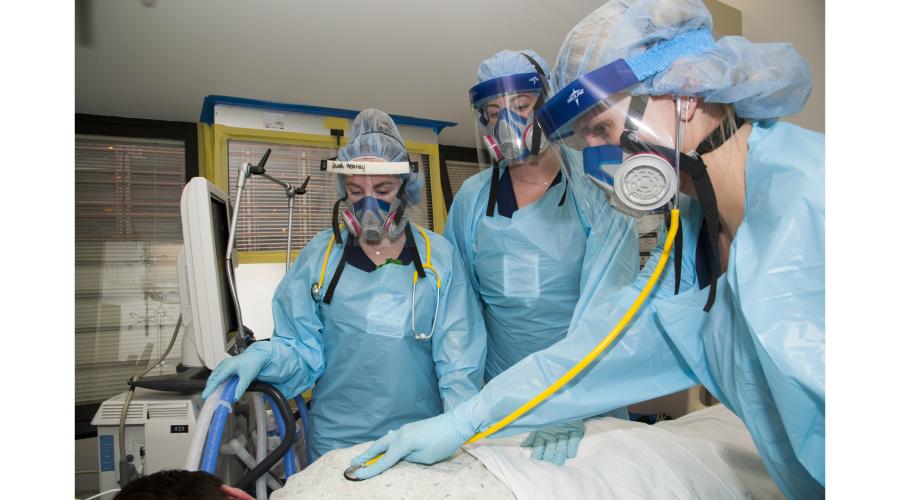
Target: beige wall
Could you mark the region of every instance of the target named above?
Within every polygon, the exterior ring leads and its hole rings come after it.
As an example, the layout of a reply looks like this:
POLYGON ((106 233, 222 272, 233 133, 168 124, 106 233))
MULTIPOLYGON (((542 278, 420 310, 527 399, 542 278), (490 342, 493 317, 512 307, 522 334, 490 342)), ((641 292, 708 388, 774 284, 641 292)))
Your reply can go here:
POLYGON ((743 36, 754 42, 790 42, 809 64, 813 81, 813 89, 812 94, 805 107, 801 112, 787 119, 808 129, 825 132, 825 6, 823 0, 722 0, 723 2, 740 10, 742 17, 743 36))

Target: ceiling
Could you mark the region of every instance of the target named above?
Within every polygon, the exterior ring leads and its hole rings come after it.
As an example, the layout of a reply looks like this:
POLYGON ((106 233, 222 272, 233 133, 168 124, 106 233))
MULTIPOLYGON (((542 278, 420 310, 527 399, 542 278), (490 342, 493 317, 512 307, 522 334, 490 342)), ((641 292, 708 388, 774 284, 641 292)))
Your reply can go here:
POLYGON ((551 62, 566 32, 598 4, 598 0, 570 0, 565 7, 547 1, 525 5, 513 0, 430 2, 411 0, 305 2, 268 0, 247 1, 193 0, 82 0, 76 3, 76 112, 82 113, 197 122, 205 95, 216 94, 348 109, 380 108, 390 113, 456 122, 460 125, 443 130, 439 139, 445 144, 470 146, 475 142, 467 96, 479 62, 500 49, 535 49, 551 62))

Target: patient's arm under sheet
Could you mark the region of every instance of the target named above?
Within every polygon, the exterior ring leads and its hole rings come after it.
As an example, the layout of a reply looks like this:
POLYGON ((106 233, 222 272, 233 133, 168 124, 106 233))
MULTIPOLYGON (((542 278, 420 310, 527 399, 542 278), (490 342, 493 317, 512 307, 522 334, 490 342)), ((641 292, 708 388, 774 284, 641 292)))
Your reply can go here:
POLYGON ((334 450, 324 455, 306 469, 290 478, 285 486, 270 496, 271 500, 284 500, 313 499, 318 500, 355 498, 399 500, 404 498, 411 499, 440 498, 445 499, 514 499, 512 492, 474 457, 459 449, 450 459, 430 466, 424 466, 403 461, 379 476, 363 481, 355 482, 346 480, 342 472, 348 467, 352 458, 367 449, 372 443, 363 443, 350 448, 334 450))
POLYGON ((520 446, 520 436, 481 441, 466 448, 511 489, 518 500, 552 498, 600 499, 604 498, 627 499, 661 498, 684 499, 784 499, 766 471, 749 435, 740 419, 720 404, 671 421, 660 422, 654 426, 612 418, 593 419, 586 422, 586 432, 575 458, 567 460, 562 467, 529 458, 529 452, 520 446))

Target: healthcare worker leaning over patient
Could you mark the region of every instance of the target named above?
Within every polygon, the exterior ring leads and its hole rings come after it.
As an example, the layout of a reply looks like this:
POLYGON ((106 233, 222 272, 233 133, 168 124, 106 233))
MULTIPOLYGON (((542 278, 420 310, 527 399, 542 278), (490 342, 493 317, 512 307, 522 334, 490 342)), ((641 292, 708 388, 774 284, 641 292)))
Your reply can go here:
POLYGON ((448 411, 477 393, 482 383, 486 344, 482 315, 457 254, 445 238, 406 221, 405 206, 419 202, 423 176, 413 171, 396 126, 388 115, 373 108, 360 112, 351 125, 348 145, 341 149, 336 161, 328 161, 328 170, 339 174, 338 187, 341 200, 335 207, 334 229, 322 231, 311 240, 278 286, 273 299, 274 334, 270 341, 255 342, 239 356, 224 360, 210 376, 203 397, 234 374, 241 378, 234 399, 238 399, 254 378, 271 383, 290 398, 313 386, 309 445, 314 459, 333 449, 372 440, 401 425, 448 411), (347 226, 338 231, 338 217, 347 226))
MULTIPOLYGON (((463 183, 450 208, 444 234, 462 256, 470 282, 482 303, 488 338, 485 378, 490 380, 526 356, 550 346, 565 336, 578 298, 584 248, 589 230, 577 207, 574 194, 562 172, 555 148, 534 124, 534 116, 547 98, 547 63, 531 50, 515 51, 503 50, 483 61, 476 72, 477 83, 468 91, 475 116, 476 140, 481 143, 479 163, 485 169, 463 183)), ((584 423, 579 419, 532 433, 523 444, 533 447, 533 457, 562 464, 565 458, 573 456, 584 431, 584 423)), ((627 411, 621 407, 614 416, 627 419, 627 411)))
MULTIPOLYGON (((551 83, 554 94, 537 118, 550 138, 563 145, 565 167, 580 168, 622 209, 636 214, 668 202, 677 163, 685 196, 678 197, 682 222, 681 281, 674 281, 678 258, 671 258, 648 301, 614 344, 575 380, 505 429, 507 434, 582 417, 673 392, 700 383, 745 423, 771 477, 788 498, 803 499, 824 497, 824 336, 824 136, 774 119, 799 112, 812 91, 808 65, 788 44, 755 44, 736 36, 713 41, 711 16, 700 0, 634 0, 608 2, 571 29, 561 48, 551 83)), ((384 458, 354 473, 359 479, 376 475, 400 459, 422 463, 441 461, 473 436, 533 398, 592 350, 630 306, 660 257, 658 248, 635 282, 611 296, 604 292, 628 273, 609 265, 588 272, 568 336, 554 345, 528 357, 490 381, 477 396, 441 416, 410 424, 382 438, 352 462, 360 465, 384 451, 384 458)), ((608 240, 586 259, 604 259, 619 252, 617 241, 608 240)), ((625 254, 617 262, 630 263, 625 254)))

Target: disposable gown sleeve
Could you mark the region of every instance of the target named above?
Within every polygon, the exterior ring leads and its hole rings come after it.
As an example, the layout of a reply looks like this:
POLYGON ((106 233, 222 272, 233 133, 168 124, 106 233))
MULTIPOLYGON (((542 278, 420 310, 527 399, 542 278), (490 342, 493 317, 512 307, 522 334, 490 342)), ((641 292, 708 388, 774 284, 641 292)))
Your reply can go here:
POLYGON ((484 174, 478 174, 470 178, 464 183, 450 207, 444 228, 443 236, 449 241, 461 258, 461 265, 467 276, 467 280, 477 298, 479 295, 479 284, 475 273, 473 249, 474 231, 476 224, 477 211, 480 207, 476 207, 477 191, 471 184, 481 179, 484 174))
MULTIPOLYGON (((585 259, 592 262, 589 276, 584 284, 567 337, 546 349, 532 354, 490 381, 481 392, 454 411, 455 418, 461 418, 474 429, 481 431, 527 402, 567 372, 606 336, 634 302, 661 256, 662 243, 655 249, 650 260, 635 279, 638 262, 637 242, 626 233, 633 230, 633 223, 624 218, 607 217, 609 230, 601 234, 595 224, 585 259)), ((509 435, 577 419, 582 419, 628 405, 680 391, 698 383, 697 379, 672 345, 656 320, 653 302, 674 294, 674 269, 671 258, 657 285, 631 323, 607 351, 570 383, 535 409, 506 427, 499 435, 509 435)), ((682 208, 685 248, 694 248, 699 227, 699 207, 687 201, 682 208)), ((685 252, 681 287, 688 290, 696 284, 692 252, 685 252)))
POLYGON ((432 342, 432 352, 441 395, 445 411, 449 411, 478 393, 483 384, 486 352, 487 335, 481 309, 469 284, 459 253, 447 244, 445 252, 450 253, 443 259, 452 264, 448 272, 443 273, 441 291, 439 295, 440 307, 436 330, 432 342))
POLYGON ((324 371, 323 338, 323 325, 318 313, 318 304, 311 298, 310 287, 318 278, 318 268, 324 255, 324 248, 329 238, 327 233, 320 233, 304 249, 276 289, 272 305, 274 324, 274 332, 270 341, 255 342, 247 349, 260 351, 266 354, 268 361, 257 379, 273 384, 289 399, 310 388, 324 371))

